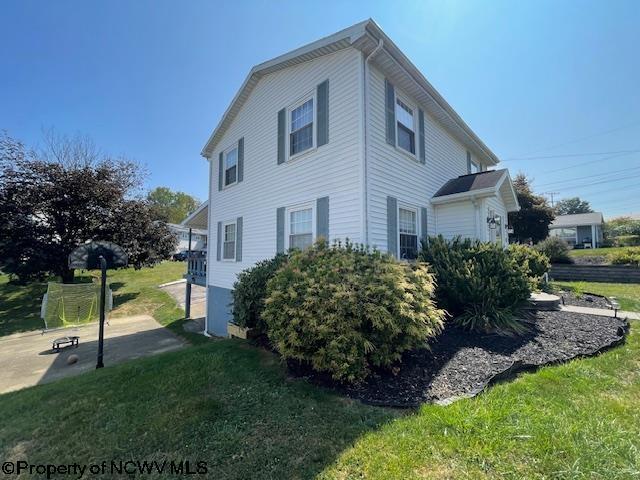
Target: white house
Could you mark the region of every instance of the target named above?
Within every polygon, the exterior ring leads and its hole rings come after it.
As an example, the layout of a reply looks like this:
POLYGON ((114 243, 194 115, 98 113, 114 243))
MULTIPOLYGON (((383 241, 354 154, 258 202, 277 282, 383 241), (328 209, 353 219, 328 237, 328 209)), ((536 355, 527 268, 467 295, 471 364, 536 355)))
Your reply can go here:
POLYGON ((420 239, 428 234, 452 237, 459 235, 507 244, 506 225, 507 212, 520 208, 507 170, 488 170, 500 162, 374 21, 368 20, 252 68, 201 152, 210 164, 210 181, 208 217, 209 242, 206 278, 208 300, 206 332, 226 336, 232 285, 240 271, 291 247, 305 247, 322 235, 330 241, 341 238, 364 243, 402 258, 415 258, 420 239))
POLYGON ((167 223, 168 228, 176 237, 178 241, 175 248, 174 253, 183 252, 189 250, 189 236, 191 232, 191 250, 196 251, 206 250, 207 246, 207 229, 196 229, 180 224, 167 223))
POLYGON ((584 248, 595 248, 601 245, 603 238, 604 219, 602 212, 592 212, 592 213, 561 215, 557 216, 549 227, 549 235, 559 237, 563 239, 573 247, 584 248))

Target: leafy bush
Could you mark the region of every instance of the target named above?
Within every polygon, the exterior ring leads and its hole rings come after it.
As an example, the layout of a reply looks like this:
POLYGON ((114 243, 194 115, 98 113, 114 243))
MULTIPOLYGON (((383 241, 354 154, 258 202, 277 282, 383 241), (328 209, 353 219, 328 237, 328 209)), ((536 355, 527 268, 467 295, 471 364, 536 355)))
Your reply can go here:
POLYGON ((551 236, 535 245, 536 249, 547 256, 551 263, 573 263, 573 262, 569 254, 570 248, 566 241, 565 241, 560 238, 551 236))
POLYGON ((542 279, 545 273, 549 272, 550 266, 550 262, 548 257, 543 253, 533 248, 526 245, 513 244, 508 247, 509 254, 515 261, 519 265, 526 269, 527 275, 533 289, 538 289, 542 287, 542 279))
POLYGON ((640 246, 640 235, 622 235, 615 238, 615 242, 616 246, 627 246, 631 247, 636 246, 640 246))
POLYGON ((627 265, 631 265, 640 266, 640 248, 635 247, 631 247, 618 252, 616 252, 610 255, 610 259, 612 264, 627 265))
POLYGON ((440 332, 445 312, 436 308, 432 298, 435 287, 433 276, 424 265, 410 266, 377 251, 370 252, 361 246, 335 244, 331 247, 324 241, 320 241, 310 248, 290 253, 289 261, 268 281, 266 305, 263 313, 270 341, 284 358, 297 360, 310 365, 314 370, 329 373, 334 379, 347 382, 358 382, 365 379, 373 367, 388 367, 401 359, 402 352, 425 344, 426 340, 440 332))
POLYGON ((232 291, 233 301, 233 315, 234 323, 242 327, 249 328, 255 328, 261 333, 266 333, 266 325, 262 318, 262 313, 266 296, 267 282, 288 258, 285 254, 278 254, 273 258, 259 262, 251 268, 245 270, 240 273, 232 291))
POLYGON ((524 324, 514 315, 528 299, 531 292, 531 286, 528 277, 528 268, 523 268, 509 252, 495 243, 482 243, 476 240, 458 238, 448 241, 439 235, 423 243, 419 258, 423 261, 429 263, 435 272, 437 281, 436 297, 439 306, 446 309, 454 318, 454 322, 463 327, 472 330, 484 332, 494 331, 519 333, 525 330, 524 324))

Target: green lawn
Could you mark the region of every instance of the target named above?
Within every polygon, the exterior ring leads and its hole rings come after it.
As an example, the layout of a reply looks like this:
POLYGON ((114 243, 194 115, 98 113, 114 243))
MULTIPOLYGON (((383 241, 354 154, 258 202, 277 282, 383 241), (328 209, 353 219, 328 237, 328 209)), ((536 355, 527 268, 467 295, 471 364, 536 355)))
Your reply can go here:
POLYGON ((184 459, 207 461, 210 479, 264 478, 389 479, 430 478, 636 478, 640 473, 640 334, 636 323, 627 344, 599 356, 549 368, 494 387, 475 399, 463 400, 446 407, 426 405, 416 411, 398 411, 366 406, 322 391, 301 380, 289 380, 276 356, 235 340, 221 340, 92 372, 77 377, 0 396, 0 457, 3 461, 25 459, 33 463, 98 463, 103 460, 184 459))
POLYGON ((640 312, 640 284, 603 283, 591 282, 583 282, 575 281, 571 282, 557 281, 552 284, 562 288, 574 290, 579 293, 592 293, 609 297, 613 296, 617 298, 620 304, 622 310, 640 312))
POLYGON ((621 251, 630 248, 628 247, 605 247, 607 248, 583 249, 574 249, 570 251, 570 256, 575 257, 598 256, 607 256, 621 251))
MULTIPOLYGON (((158 322, 182 334, 181 321, 184 313, 167 293, 157 289, 157 285, 182 278, 186 267, 184 262, 164 262, 154 267, 137 270, 132 268, 108 271, 108 282, 111 286, 114 296, 114 309, 110 315, 123 316, 147 313, 153 315, 158 322)), ((41 329, 45 326, 39 316, 42 297, 47 288, 46 283, 36 283, 25 286, 8 284, 8 275, 0 275, 0 336, 26 331, 41 329)), ((88 275, 98 277, 100 273, 96 271, 78 276, 77 281, 88 281, 88 275)), ((199 341, 201 336, 191 336, 192 340, 199 341)))
MULTIPOLYGON (((547 368, 494 387, 475 399, 462 400, 446 407, 426 405, 417 410, 402 411, 366 406, 289 377, 276 356, 237 340, 210 340, 195 334, 191 340, 202 343, 178 351, 126 363, 44 385, 0 395, 0 457, 4 461, 26 460, 32 463, 100 463, 104 460, 186 460, 207 462, 210 479, 263 478, 380 479, 445 478, 637 478, 640 474, 640 325, 634 322, 627 344, 596 357, 547 368)), ((127 270, 111 273, 116 305, 114 316, 149 312, 162 323, 179 332, 183 314, 170 296, 154 287, 181 275, 184 264, 166 263, 153 269, 127 270)), ((3 290, 14 294, 13 309, 18 313, 32 312, 39 304, 17 290, 3 290)), ((627 295, 637 299, 638 291, 627 295)))

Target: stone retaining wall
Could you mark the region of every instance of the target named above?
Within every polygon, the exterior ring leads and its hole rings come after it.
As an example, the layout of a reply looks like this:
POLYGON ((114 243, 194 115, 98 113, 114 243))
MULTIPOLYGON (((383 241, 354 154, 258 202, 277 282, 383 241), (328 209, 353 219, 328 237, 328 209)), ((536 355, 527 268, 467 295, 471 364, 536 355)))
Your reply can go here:
POLYGON ((550 278, 554 280, 575 281, 607 282, 612 283, 640 283, 640 267, 621 265, 575 265, 553 264, 550 273, 550 278))

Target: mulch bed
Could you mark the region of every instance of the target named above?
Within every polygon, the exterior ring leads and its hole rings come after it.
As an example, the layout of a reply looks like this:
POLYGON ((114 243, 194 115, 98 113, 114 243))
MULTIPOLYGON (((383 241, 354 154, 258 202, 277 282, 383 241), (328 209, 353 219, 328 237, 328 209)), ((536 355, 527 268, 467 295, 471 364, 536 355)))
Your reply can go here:
POLYGON ((611 263, 608 256, 580 256, 572 257, 573 263, 577 265, 606 265, 611 263))
POLYGON ((396 375, 387 371, 380 371, 370 375, 366 383, 356 386, 343 385, 332 380, 329 376, 317 373, 302 365, 291 362, 287 365, 293 375, 307 378, 312 382, 368 404, 404 408, 415 407, 425 402, 447 404, 458 399, 477 395, 491 383, 514 377, 518 372, 534 370, 540 366, 562 362, 578 357, 594 355, 606 349, 623 343, 630 326, 626 320, 607 317, 555 311, 533 313, 529 320, 531 327, 530 332, 520 337, 472 334, 450 326, 431 344, 431 350, 422 349, 406 353, 396 375))
POLYGON ((562 291, 556 293, 564 300, 563 304, 568 305, 577 306, 607 309, 611 307, 606 297, 599 295, 588 293, 586 293, 579 295, 572 291, 562 291))

